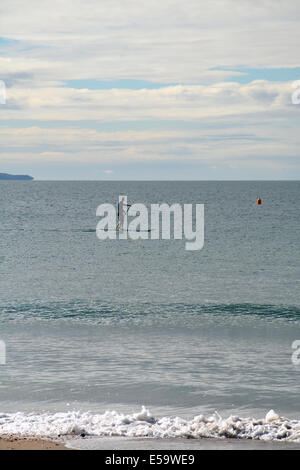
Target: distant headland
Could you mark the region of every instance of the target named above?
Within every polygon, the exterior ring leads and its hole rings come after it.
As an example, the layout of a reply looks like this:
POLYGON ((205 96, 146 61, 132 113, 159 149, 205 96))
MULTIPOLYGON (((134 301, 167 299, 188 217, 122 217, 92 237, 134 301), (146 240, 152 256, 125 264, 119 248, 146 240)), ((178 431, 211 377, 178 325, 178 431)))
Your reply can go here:
POLYGON ((31 176, 27 175, 13 175, 4 173, 0 173, 0 181, 3 180, 18 180, 27 181, 35 179, 31 176))

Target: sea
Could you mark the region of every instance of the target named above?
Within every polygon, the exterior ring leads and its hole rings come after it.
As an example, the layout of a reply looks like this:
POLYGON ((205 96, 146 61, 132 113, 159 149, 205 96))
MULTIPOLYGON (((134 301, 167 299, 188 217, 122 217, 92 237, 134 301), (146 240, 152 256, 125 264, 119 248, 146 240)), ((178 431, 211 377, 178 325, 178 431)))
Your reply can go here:
POLYGON ((0 185, 0 339, 2 351, 0 370, 0 435, 13 434, 38 437, 76 436, 76 440, 109 436, 155 438, 200 437, 300 441, 300 242, 300 181, 40 181, 2 181, 0 185), (186 251, 184 239, 99 239, 95 231, 100 218, 96 214, 99 204, 108 203, 117 206, 119 195, 126 195, 131 203, 154 204, 204 204, 204 247, 200 250, 186 251), (257 205, 257 197, 262 197, 262 205, 257 205))

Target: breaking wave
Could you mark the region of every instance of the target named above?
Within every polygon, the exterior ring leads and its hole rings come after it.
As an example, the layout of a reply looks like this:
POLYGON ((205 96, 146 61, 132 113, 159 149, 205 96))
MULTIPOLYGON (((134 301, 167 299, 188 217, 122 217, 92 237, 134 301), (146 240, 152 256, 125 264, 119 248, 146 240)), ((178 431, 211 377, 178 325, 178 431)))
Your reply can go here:
POLYGON ((216 412, 211 416, 198 415, 189 420, 178 417, 162 417, 157 419, 143 406, 140 412, 129 415, 119 413, 115 411, 107 411, 102 414, 93 414, 89 412, 70 411, 51 414, 25 414, 20 412, 16 413, 0 414, 0 432, 1 436, 12 435, 23 437, 58 438, 73 436, 86 436, 103 437, 110 436, 164 438, 220 438, 249 439, 269 441, 282 440, 300 442, 300 421, 281 417, 271 409, 263 419, 245 418, 234 416, 223 418, 216 412))

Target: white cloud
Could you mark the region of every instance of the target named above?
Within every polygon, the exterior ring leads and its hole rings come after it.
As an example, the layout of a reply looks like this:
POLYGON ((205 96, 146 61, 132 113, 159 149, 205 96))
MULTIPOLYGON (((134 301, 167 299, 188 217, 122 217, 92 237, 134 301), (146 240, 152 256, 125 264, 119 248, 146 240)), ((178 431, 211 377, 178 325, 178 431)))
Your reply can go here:
POLYGON ((278 0, 218 0, 211 2, 200 0, 152 0, 148 2, 141 0, 54 0, 50 2, 38 0, 13 0, 1 0, 0 10, 1 36, 15 40, 0 59, 0 79, 7 81, 7 104, 1 108, 1 119, 7 120, 8 126, 0 128, 0 161, 85 162, 104 162, 110 169, 109 162, 179 160, 208 161, 211 167, 218 167, 219 162, 246 167, 256 162, 265 167, 282 168, 285 156, 290 157, 289 166, 298 158, 299 139, 296 120, 300 107, 291 105, 292 83, 257 81, 243 85, 233 82, 223 83, 230 76, 237 77, 242 73, 229 71, 242 68, 295 67, 299 65, 300 13, 297 2, 278 0), (105 132, 72 128, 71 121, 91 121, 104 122, 135 121, 186 121, 199 123, 199 130, 105 132), (61 86, 67 79, 135 79, 182 84, 153 90, 78 90, 61 86), (9 127, 9 120, 37 121, 56 121, 56 128, 44 129, 37 127, 15 129, 9 127), (70 121, 70 128, 60 128, 60 121, 70 121), (207 122, 211 123, 211 129, 204 129, 207 122))
POLYGON ((49 120, 93 120, 108 121, 149 119, 182 120, 195 120, 265 113, 270 113, 294 111, 291 107, 291 98, 293 90, 290 83, 256 81, 249 84, 243 85, 236 83, 222 83, 209 86, 175 86, 162 88, 155 90, 128 90, 124 89, 104 90, 95 90, 46 87, 30 89, 30 88, 13 87, 7 90, 7 104, 2 114, 6 119, 49 120))
POLYGON ((236 68, 242 65, 249 67, 287 67, 298 66, 300 34, 299 22, 300 14, 297 1, 287 0, 252 1, 220 0, 213 2, 198 0, 188 0, 184 2, 177 0, 153 0, 149 2, 137 0, 88 0, 41 1, 27 0, 26 5, 20 0, 1 0, 0 12, 1 22, 1 36, 24 42, 24 48, 17 44, 11 51, 13 62, 26 58, 26 63, 17 65, 20 70, 32 71, 35 78, 58 80, 70 78, 139 78, 167 82, 214 82, 224 79, 227 73, 210 69, 222 66, 236 68), (43 47, 24 50, 25 45, 43 47))
MULTIPOLYGON (((43 129, 36 127, 18 129, 0 128, 0 141, 5 142, 0 151, 1 162, 69 162, 73 162, 90 164, 95 163, 108 164, 123 162, 138 162, 183 161, 206 162, 211 166, 215 166, 221 163, 235 167, 251 165, 252 161, 260 161, 260 166, 273 164, 274 169, 278 166, 282 168, 287 165, 287 157, 290 165, 296 165, 299 160, 299 142, 297 125, 292 126, 288 129, 279 125, 262 127, 260 122, 250 124, 246 119, 244 128, 232 122, 230 128, 216 129, 176 130, 162 130, 107 132, 84 129, 43 129)), ((107 175, 114 170, 105 169, 107 175)))

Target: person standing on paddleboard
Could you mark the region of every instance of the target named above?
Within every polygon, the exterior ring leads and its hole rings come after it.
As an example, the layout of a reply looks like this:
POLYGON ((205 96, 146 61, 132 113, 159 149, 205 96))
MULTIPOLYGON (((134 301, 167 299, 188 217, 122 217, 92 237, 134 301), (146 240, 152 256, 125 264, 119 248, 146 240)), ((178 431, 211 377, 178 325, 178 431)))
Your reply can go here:
POLYGON ((118 204, 118 222, 117 229, 121 231, 123 230, 124 219, 124 215, 126 214, 128 210, 131 205, 126 203, 124 197, 122 197, 118 204), (125 211, 125 207, 127 207, 126 213, 125 211))

